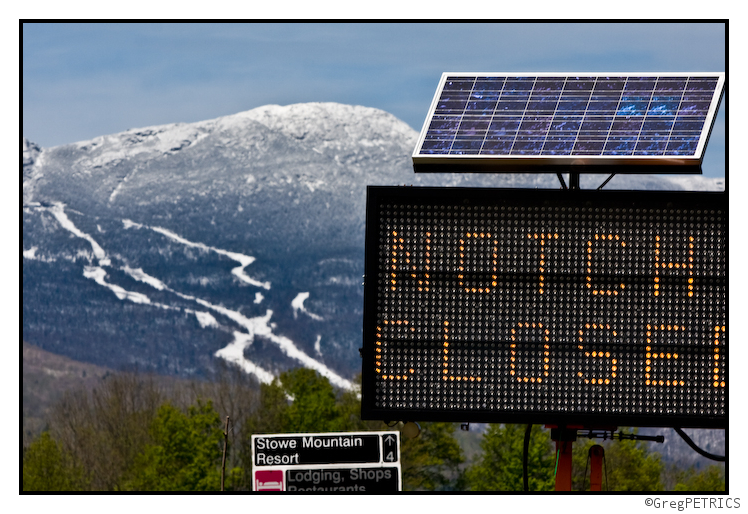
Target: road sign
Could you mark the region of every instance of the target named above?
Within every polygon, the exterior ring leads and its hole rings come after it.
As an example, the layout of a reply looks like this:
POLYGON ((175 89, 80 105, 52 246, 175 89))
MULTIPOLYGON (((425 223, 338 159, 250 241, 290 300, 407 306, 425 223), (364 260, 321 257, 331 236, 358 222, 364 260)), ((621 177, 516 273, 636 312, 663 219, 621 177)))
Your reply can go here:
POLYGON ((385 493, 401 490, 401 477, 399 453, 399 431, 387 432, 357 432, 290 434, 258 434, 252 436, 252 459, 254 470, 253 491, 289 491, 352 492, 385 493))
POLYGON ((727 421, 727 198, 724 193, 381 187, 368 188, 364 306, 362 417, 366 419, 528 423, 655 426, 724 427, 727 421))
POLYGON ((290 468, 285 471, 286 476, 285 491, 294 492, 352 492, 375 493, 388 493, 399 491, 401 479, 399 466, 355 467, 315 468, 290 468))

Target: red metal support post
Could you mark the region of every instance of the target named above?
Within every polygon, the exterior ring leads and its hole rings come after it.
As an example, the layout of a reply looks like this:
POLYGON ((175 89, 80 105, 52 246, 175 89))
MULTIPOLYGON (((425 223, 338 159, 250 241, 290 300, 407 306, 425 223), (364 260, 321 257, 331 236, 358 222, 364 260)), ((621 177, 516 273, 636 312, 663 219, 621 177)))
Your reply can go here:
POLYGON ((572 491, 572 448, 577 436, 577 431, 582 426, 568 426, 546 425, 546 427, 551 429, 551 439, 556 442, 556 455, 555 488, 556 491, 572 491))
POLYGON ((590 476, 590 491, 602 491, 602 484, 604 449, 601 445, 595 445, 590 448, 589 453, 591 473, 590 476))
POLYGON ((557 461, 557 465, 555 481, 555 491, 572 491, 572 453, 573 441, 569 440, 557 440, 556 443, 557 461))

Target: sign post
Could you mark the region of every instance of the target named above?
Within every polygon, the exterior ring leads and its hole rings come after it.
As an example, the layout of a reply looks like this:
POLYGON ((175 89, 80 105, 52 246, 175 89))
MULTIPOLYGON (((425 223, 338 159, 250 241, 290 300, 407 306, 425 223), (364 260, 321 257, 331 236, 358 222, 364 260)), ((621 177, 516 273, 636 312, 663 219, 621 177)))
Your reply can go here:
POLYGON ((253 491, 326 492, 344 492, 389 493, 401 490, 400 444, 399 432, 395 431, 375 432, 310 433, 302 434, 260 434, 252 436, 253 491))

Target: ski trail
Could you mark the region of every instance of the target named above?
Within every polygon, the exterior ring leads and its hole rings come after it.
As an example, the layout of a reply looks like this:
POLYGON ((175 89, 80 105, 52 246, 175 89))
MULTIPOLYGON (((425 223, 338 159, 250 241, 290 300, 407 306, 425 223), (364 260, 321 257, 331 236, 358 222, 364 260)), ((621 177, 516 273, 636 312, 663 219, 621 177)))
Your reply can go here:
POLYGON ((179 243, 187 246, 201 249, 205 251, 211 251, 229 258, 239 263, 241 265, 232 269, 231 273, 244 282, 257 287, 261 287, 268 290, 271 288, 270 282, 262 282, 252 278, 245 273, 244 269, 257 259, 254 257, 209 246, 202 243, 197 243, 190 241, 167 229, 160 227, 144 225, 127 220, 122 220, 126 229, 132 227, 149 229, 159 233, 179 243))
POLYGON ((349 390, 353 389, 353 383, 337 374, 322 363, 309 356, 295 345, 293 341, 286 337, 274 334, 269 324, 273 311, 268 309, 265 315, 253 318, 247 318, 241 314, 221 306, 217 306, 198 298, 193 298, 197 303, 220 313, 236 322, 247 330, 249 336, 253 341, 255 336, 261 336, 276 344, 287 356, 300 362, 306 367, 313 369, 329 379, 332 384, 349 390))
POLYGON ((160 290, 165 290, 178 296, 183 299, 193 301, 230 319, 246 330, 246 334, 235 332, 235 340, 227 346, 213 354, 239 365, 246 371, 254 374, 263 382, 272 381, 273 375, 245 358, 243 354, 245 348, 253 342, 256 336, 264 337, 274 343, 289 357, 298 361, 306 367, 313 369, 329 379, 332 384, 350 390, 354 387, 352 382, 340 376, 323 364, 299 349, 291 339, 273 333, 269 323, 274 311, 268 309, 265 315, 252 318, 248 318, 240 313, 222 306, 213 304, 201 298, 179 292, 169 287, 158 279, 147 274, 140 269, 127 268, 123 270, 134 278, 150 285, 160 290))
POLYGON ((136 280, 143 282, 160 291, 166 290, 169 288, 163 282, 151 276, 144 272, 141 268, 133 269, 128 266, 123 266, 122 270, 136 280))
MULTIPOLYGON (((234 340, 228 345, 215 353, 215 356, 237 365, 247 373, 255 375, 263 383, 271 383, 275 378, 273 374, 244 357, 244 349, 251 344, 254 338, 252 334, 244 334, 234 330, 234 340)), ((126 267, 122 269, 136 280, 143 282, 160 291, 167 291, 187 300, 194 301, 205 306, 212 305, 205 301, 198 301, 198 298, 175 291, 158 279, 146 273, 140 268, 135 269, 126 267)), ((220 326, 216 319, 208 312, 183 309, 194 314, 202 328, 211 327, 217 328, 220 326)))
POLYGON ((150 299, 144 294, 136 292, 128 291, 118 285, 106 282, 105 278, 107 274, 103 268, 96 266, 85 266, 83 275, 87 278, 92 279, 98 284, 108 288, 113 291, 116 296, 121 300, 128 300, 135 303, 148 304, 152 303, 150 299))
MULTIPOLYGON (((246 334, 235 332, 234 341, 214 354, 216 356, 238 364, 246 371, 255 375, 264 383, 272 382, 274 375, 245 358, 243 354, 245 348, 253 342, 256 336, 264 337, 277 345, 289 357, 318 372, 329 379, 332 384, 350 390, 354 388, 353 383, 342 377, 298 348, 293 341, 286 337, 274 334, 269 324, 273 311, 268 309, 265 315, 249 319, 236 311, 212 304, 205 300, 173 290, 160 280, 146 273, 140 268, 132 268, 126 265, 118 268, 134 279, 144 283, 155 289, 172 293, 184 299, 191 300, 232 320, 247 330, 246 334)), ((129 291, 118 285, 106 281, 107 271, 101 266, 111 266, 111 261, 104 250, 94 238, 78 229, 64 212, 64 203, 55 203, 52 207, 43 209, 51 212, 61 226, 78 237, 88 241, 99 264, 84 267, 83 276, 110 290, 120 299, 167 309, 183 309, 152 302, 148 296, 142 293, 129 291)), ((270 289, 270 283, 263 283, 250 278, 242 270, 254 261, 254 257, 210 247, 201 243, 194 243, 160 227, 146 227, 162 234, 182 244, 215 252, 237 261, 242 265, 232 270, 233 274, 248 283, 270 289)), ((194 311, 199 323, 203 326, 219 325, 210 314, 194 311)), ((302 312, 314 317, 303 308, 303 303, 310 293, 301 293, 294 301, 302 312)), ((126 229, 134 226, 140 228, 145 226, 127 220, 123 220, 126 229)), ((29 251, 27 258, 32 258, 36 251, 35 247, 33 251, 29 251)))
POLYGON ((94 280, 98 284, 109 289, 121 300, 127 300, 136 303, 143 304, 147 304, 167 309, 172 307, 157 303, 153 303, 145 294, 126 290, 120 286, 106 281, 107 271, 101 266, 111 266, 111 261, 104 250, 92 236, 83 232, 69 219, 64 210, 65 204, 58 202, 52 205, 52 207, 42 209, 51 213, 62 227, 78 237, 88 241, 92 248, 93 253, 98 262, 99 266, 84 266, 83 277, 94 280))
POLYGON ((255 375, 263 383, 268 384, 273 382, 275 376, 244 357, 244 351, 253 341, 252 335, 234 331, 234 341, 224 348, 217 351, 214 355, 241 367, 245 372, 255 375))
POLYGON ((307 315, 313 319, 319 321, 325 320, 320 316, 312 313, 305 309, 304 304, 305 300, 310 296, 310 292, 301 292, 292 300, 291 304, 294 311, 294 316, 296 317, 298 312, 301 312, 307 315))
POLYGON ((141 167, 136 165, 133 170, 122 178, 110 195, 108 201, 111 204, 118 195, 121 189, 123 189, 127 182, 136 174, 140 171, 141 167))
POLYGON ((111 261, 107 258, 106 253, 100 245, 89 235, 79 230, 67 216, 64 211, 64 204, 60 203, 55 203, 52 207, 45 209, 55 217, 62 227, 69 231, 78 237, 87 240, 91 245, 94 255, 99 261, 99 266, 107 266, 111 265, 111 261))

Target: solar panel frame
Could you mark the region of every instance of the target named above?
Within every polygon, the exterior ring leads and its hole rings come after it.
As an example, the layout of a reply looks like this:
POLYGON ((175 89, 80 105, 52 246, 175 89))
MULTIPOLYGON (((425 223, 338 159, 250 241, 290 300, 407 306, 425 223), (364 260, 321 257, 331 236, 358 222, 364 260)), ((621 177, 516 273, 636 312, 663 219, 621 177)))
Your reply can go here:
POLYGON ((672 73, 639 72, 635 73, 503 72, 488 73, 444 72, 441 77, 412 155, 414 172, 500 172, 665 173, 701 173, 701 163, 723 94, 726 76, 724 72, 672 73), (688 80, 698 85, 708 78, 717 79, 713 91, 698 94, 699 89, 688 89, 688 80), (671 141, 669 137, 677 123, 678 129, 690 134, 671 141), (663 144, 666 141, 662 156, 654 154, 663 144), (680 154, 677 145, 693 152, 680 154), (667 94, 674 89, 680 93, 680 100, 676 101, 677 94, 667 94), (659 133, 669 130, 667 140, 659 133), (680 103, 687 97, 688 105, 680 103), (536 83, 547 88, 536 88, 536 83))

